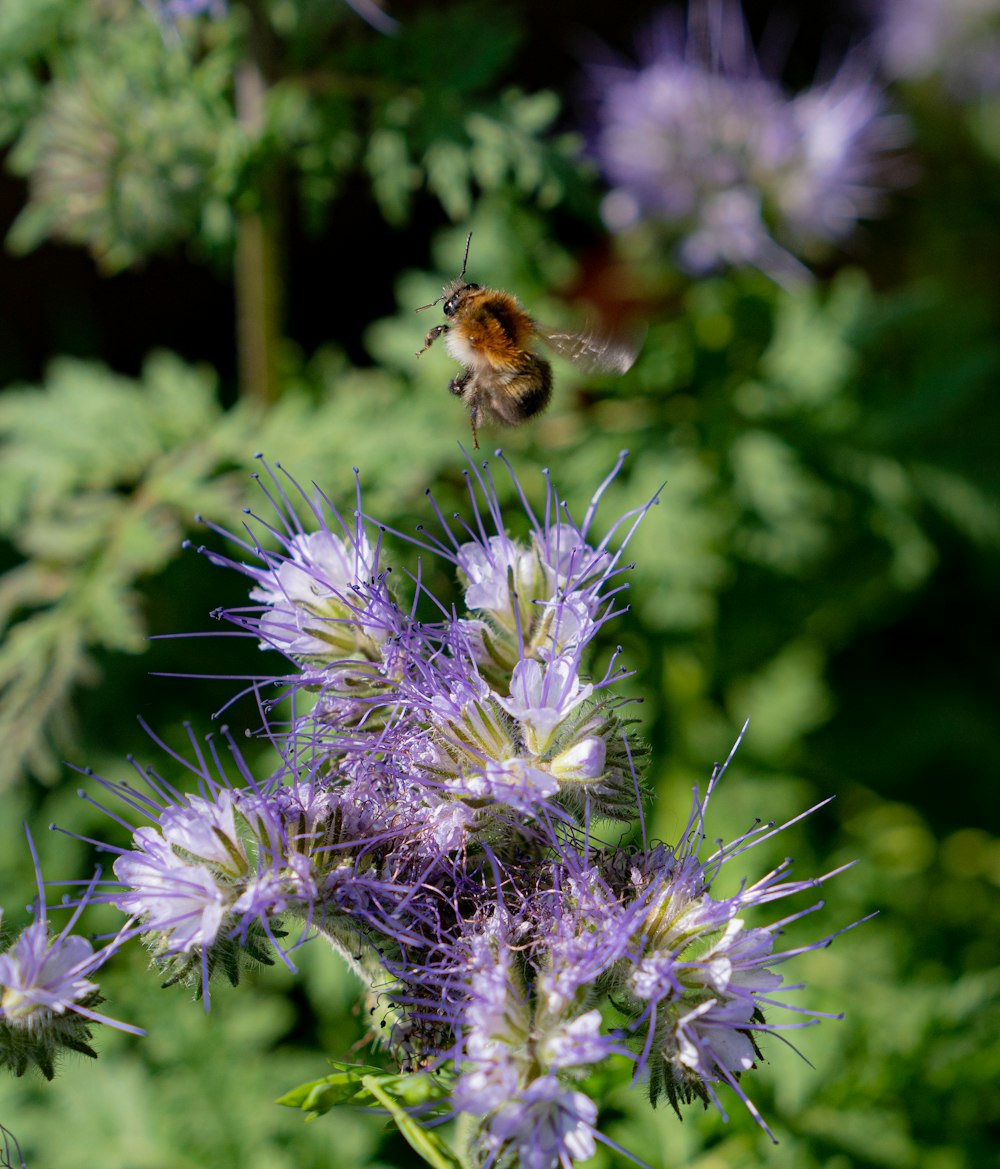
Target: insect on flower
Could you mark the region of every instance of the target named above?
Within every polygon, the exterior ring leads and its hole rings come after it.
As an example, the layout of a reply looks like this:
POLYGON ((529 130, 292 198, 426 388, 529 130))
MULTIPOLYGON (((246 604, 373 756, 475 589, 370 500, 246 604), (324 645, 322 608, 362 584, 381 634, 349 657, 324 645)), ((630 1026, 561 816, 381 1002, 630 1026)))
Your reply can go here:
POLYGON ((585 372, 627 372, 637 357, 638 343, 588 330, 573 332, 552 330, 531 318, 513 294, 465 281, 471 236, 469 232, 462 269, 457 279, 446 285, 436 300, 415 310, 419 312, 441 303, 448 322, 429 329, 418 357, 443 333, 448 354, 463 366, 465 371, 452 379, 448 388, 468 406, 474 445, 478 449, 477 428, 483 420, 505 425, 517 425, 540 413, 551 399, 552 375, 550 363, 527 347, 538 337, 556 353, 585 372))

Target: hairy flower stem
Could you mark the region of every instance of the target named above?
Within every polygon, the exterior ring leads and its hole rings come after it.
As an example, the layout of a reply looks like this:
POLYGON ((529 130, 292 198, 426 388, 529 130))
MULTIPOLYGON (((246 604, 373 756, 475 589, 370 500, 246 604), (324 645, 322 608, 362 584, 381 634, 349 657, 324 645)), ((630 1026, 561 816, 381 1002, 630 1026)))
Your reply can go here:
POLYGON ((397 987, 397 983, 387 974, 382 955, 355 930, 339 931, 332 925, 328 924, 320 928, 319 933, 365 987, 369 1032, 375 1036, 388 1036, 393 1026, 401 1017, 400 1009, 392 998, 392 993, 397 987), (341 934, 351 934, 350 938, 341 934))
POLYGON ((479 1122, 478 1118, 469 1113, 458 1113, 455 1123, 455 1130, 452 1145, 453 1151, 463 1167, 471 1169, 478 1163, 474 1149, 474 1141, 479 1128, 479 1122))

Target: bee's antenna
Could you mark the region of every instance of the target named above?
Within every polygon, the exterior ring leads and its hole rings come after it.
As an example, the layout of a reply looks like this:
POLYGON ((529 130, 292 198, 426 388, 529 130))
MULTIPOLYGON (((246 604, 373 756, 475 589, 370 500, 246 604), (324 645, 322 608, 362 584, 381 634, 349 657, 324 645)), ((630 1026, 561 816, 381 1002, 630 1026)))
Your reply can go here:
POLYGON ((472 232, 470 231, 467 238, 466 247, 463 262, 463 266, 459 278, 460 280, 464 280, 466 271, 472 235, 472 232))
MULTIPOLYGON (((471 230, 467 238, 462 270, 457 281, 464 281, 467 265, 472 235, 471 230)), ((445 299, 445 295, 443 294, 432 302, 424 306, 420 306, 413 311, 417 312, 424 311, 435 306, 440 303, 445 299)))

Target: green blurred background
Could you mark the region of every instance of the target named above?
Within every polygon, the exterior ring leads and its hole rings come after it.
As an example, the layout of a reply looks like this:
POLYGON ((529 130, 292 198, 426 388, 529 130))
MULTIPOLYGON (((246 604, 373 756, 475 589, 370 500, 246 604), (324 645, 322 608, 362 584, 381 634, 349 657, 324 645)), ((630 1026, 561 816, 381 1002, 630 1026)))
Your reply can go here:
MULTIPOLYGON (((1000 573, 1000 102, 988 95, 955 97, 933 77, 891 88, 891 103, 910 119, 909 180, 845 249, 820 261, 815 281, 785 290, 751 269, 693 279, 677 270, 662 232, 640 229, 611 239, 600 222, 601 177, 583 155, 587 55, 631 51, 661 9, 650 4, 393 1, 399 31, 386 36, 341 0, 234 2, 225 16, 173 21, 132 0, 0 0, 0 228, 8 243, 0 274, 0 807, 0 898, 8 931, 21 925, 34 888, 22 824, 31 823, 50 882, 88 874, 94 850, 45 826, 118 841, 117 828, 76 795, 81 782, 65 761, 124 779, 128 751, 164 767, 135 716, 179 744, 185 718, 204 734, 239 683, 173 680, 163 673, 246 676, 263 661, 245 640, 151 637, 211 629, 210 610, 244 601, 244 587, 180 544, 206 538, 195 513, 237 529, 258 449, 350 509, 357 465, 370 512, 406 531, 425 518, 428 485, 447 511, 461 505, 466 414, 445 389, 454 369, 442 347, 414 360, 433 313, 413 317, 458 270, 468 230, 474 231, 468 278, 515 291, 538 319, 565 326, 585 312, 646 327, 644 352, 625 378, 587 380, 559 364, 553 408, 527 428, 483 435, 484 456, 501 442, 533 500, 540 500, 545 466, 578 514, 623 447, 632 452, 603 509, 604 522, 667 486, 632 544, 631 611, 607 635, 622 644, 651 757, 651 835, 676 840, 691 797, 750 715, 751 729, 712 809, 711 834, 731 837, 755 818, 785 819, 830 794, 837 800, 746 858, 751 879, 788 853, 801 877, 859 860, 825 889, 826 908, 788 931, 794 946, 880 910, 876 919, 787 968, 805 1006, 846 1015, 797 1036, 810 1065, 776 1041, 746 1086, 781 1140, 774 1148, 732 1096, 728 1125, 715 1114, 651 1112, 640 1091, 610 1086, 605 1130, 656 1168, 975 1169, 997 1163, 1000 1140, 1000 955, 996 599, 1000 573)), ((30 1169, 303 1169, 415 1164, 401 1138, 344 1109, 311 1124, 270 1102, 298 1082, 325 1074, 324 1057, 369 1059, 352 981, 329 953, 307 946, 297 977, 277 968, 215 993, 209 1016, 179 988, 161 991, 137 947, 101 980, 112 1014, 148 1029, 145 1040, 102 1031, 100 1062, 69 1059, 54 1082, 0 1081, 0 1121, 18 1137, 30 1169)), ((781 8, 790 32, 785 81, 807 85, 826 56, 866 35, 872 6, 803 2, 781 8)), ((247 701, 225 711, 233 728, 256 725, 247 701)), ((755 35, 776 6, 745 6, 755 35)), ((413 550, 397 545, 388 562, 413 568, 413 550)), ((444 596, 454 584, 436 567, 428 574, 444 596)))

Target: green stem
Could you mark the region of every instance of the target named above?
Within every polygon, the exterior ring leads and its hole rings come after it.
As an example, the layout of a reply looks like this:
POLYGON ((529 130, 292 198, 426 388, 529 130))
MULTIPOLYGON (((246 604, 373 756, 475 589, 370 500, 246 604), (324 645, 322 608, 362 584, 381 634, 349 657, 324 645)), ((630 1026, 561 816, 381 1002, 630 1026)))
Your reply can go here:
MULTIPOLYGON (((279 264, 280 246, 278 183, 276 176, 271 176, 258 184, 257 207, 238 213, 235 267, 235 288, 239 383, 241 396, 262 404, 273 402, 279 397, 278 354, 281 333, 282 303, 279 264)), ((273 55, 270 35, 265 16, 252 8, 248 58, 238 67, 235 84, 237 117, 245 133, 251 141, 261 138, 265 125, 264 106, 268 83, 268 63, 273 55)))
POLYGON ((264 215, 257 213, 242 213, 238 220, 235 276, 239 383, 242 396, 263 404, 275 401, 279 393, 277 352, 279 340, 278 273, 276 234, 264 215))

